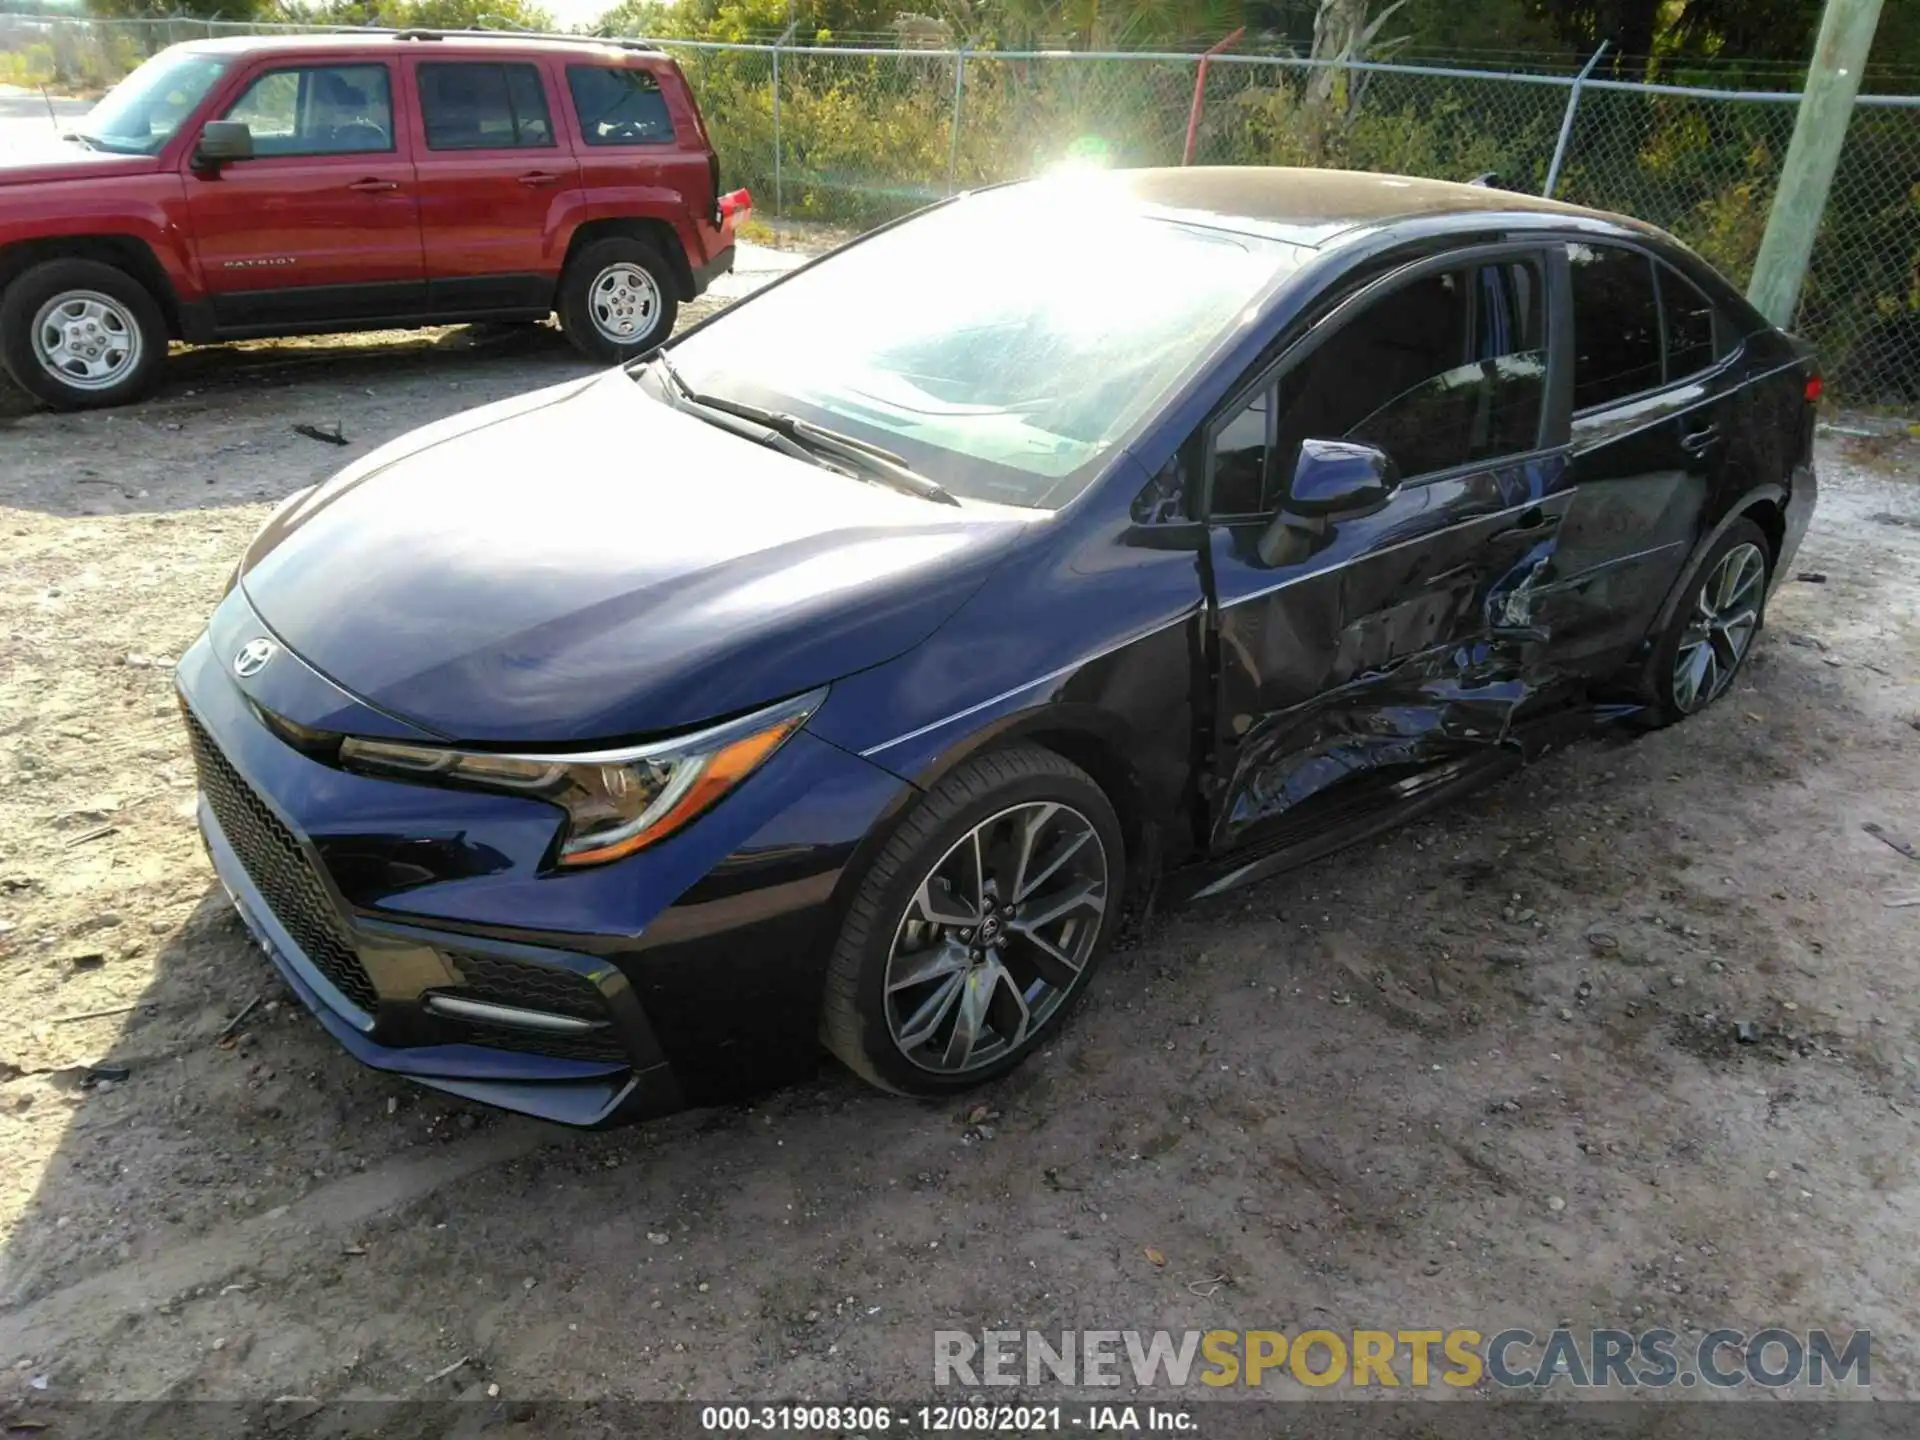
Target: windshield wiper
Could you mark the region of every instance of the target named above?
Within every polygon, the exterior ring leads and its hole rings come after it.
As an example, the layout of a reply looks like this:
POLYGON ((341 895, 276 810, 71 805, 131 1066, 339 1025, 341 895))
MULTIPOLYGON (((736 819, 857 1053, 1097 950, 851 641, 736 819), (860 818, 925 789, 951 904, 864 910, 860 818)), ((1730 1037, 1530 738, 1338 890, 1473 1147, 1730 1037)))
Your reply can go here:
POLYGON ((882 447, 809 422, 797 416, 693 391, 662 350, 653 360, 683 402, 749 422, 804 449, 811 460, 815 450, 848 461, 899 490, 938 503, 957 506, 961 503, 939 483, 911 469, 902 457, 882 447))
POLYGON ((738 435, 813 465, 822 464, 820 458, 790 437, 768 426, 752 423, 741 423, 741 419, 693 392, 662 352, 652 359, 668 382, 663 388, 671 406, 698 412, 700 418, 738 435))

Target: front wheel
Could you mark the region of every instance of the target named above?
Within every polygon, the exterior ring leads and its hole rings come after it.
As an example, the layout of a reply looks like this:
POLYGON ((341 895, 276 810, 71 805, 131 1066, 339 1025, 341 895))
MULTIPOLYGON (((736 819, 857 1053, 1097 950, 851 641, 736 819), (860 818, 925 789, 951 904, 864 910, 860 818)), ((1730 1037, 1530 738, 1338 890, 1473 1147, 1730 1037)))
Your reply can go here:
POLYGON ((69 259, 44 262, 19 275, 0 298, 0 358, 17 385, 47 404, 63 410, 121 405, 141 397, 156 383, 164 365, 168 341, 165 318, 149 290, 126 272, 95 260, 69 259))
POLYGON ((1734 523, 1712 548, 1690 582, 1687 594, 1655 646, 1640 684, 1653 723, 1668 725, 1703 709, 1725 694, 1746 660, 1763 622, 1770 570, 1770 549, 1766 536, 1754 522, 1744 518, 1734 523))
POLYGON ((882 1088, 919 1097, 951 1094, 1007 1073, 1059 1027, 1108 946, 1117 917, 1125 869, 1123 834, 1108 798, 1085 772, 1051 751, 1020 745, 977 757, 959 767, 916 805, 875 861, 851 904, 831 963, 822 1014, 822 1040, 850 1069, 882 1088))
POLYGON ((613 364, 635 359, 671 336, 678 308, 672 271, 658 253, 643 241, 624 237, 612 237, 586 245, 571 261, 561 281, 558 307, 563 329, 571 343, 591 360, 613 364))

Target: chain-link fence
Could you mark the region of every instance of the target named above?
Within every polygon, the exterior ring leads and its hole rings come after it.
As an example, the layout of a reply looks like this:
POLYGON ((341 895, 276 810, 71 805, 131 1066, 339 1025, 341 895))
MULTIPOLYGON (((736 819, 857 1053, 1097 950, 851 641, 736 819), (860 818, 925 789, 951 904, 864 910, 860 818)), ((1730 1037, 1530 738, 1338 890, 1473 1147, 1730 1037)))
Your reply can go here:
MULTIPOLYGON (((1674 232, 1744 285, 1756 256, 1795 119, 1797 96, 1384 64, 1332 67, 1294 58, 1223 53, 1208 66, 1192 148, 1196 163, 1323 165, 1461 179, 1493 171, 1510 188, 1542 192, 1560 149, 1554 194, 1642 217, 1674 232)), ((1181 162, 1201 57, 1180 53, 1010 52, 964 48, 827 48, 664 40, 696 92, 731 183, 751 187, 762 215, 862 228, 961 188, 1028 175, 1079 157, 1126 165, 1181 162)), ((1855 404, 1920 404, 1920 97, 1865 97, 1859 102, 1803 294, 1797 325, 1819 344, 1835 393, 1855 404)), ((0 83, 49 84, 71 91, 103 87, 166 45, 206 36, 288 28, 187 20, 96 21, 0 16, 0 83)))

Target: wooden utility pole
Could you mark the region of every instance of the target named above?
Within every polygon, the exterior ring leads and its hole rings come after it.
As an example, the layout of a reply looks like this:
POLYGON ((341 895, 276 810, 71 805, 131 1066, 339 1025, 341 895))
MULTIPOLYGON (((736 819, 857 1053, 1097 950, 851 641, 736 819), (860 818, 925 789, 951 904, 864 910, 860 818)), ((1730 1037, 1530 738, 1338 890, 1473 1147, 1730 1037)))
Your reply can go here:
POLYGON ((1785 327, 1792 323, 1882 7, 1882 0, 1827 0, 1782 174, 1749 288, 1749 298, 1771 323, 1785 327))

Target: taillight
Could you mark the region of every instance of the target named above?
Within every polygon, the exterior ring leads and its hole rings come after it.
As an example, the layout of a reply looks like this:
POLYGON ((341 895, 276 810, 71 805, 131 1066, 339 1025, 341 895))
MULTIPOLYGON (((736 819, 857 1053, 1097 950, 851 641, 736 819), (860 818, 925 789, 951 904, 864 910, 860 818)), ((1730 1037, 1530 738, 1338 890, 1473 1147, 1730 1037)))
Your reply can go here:
POLYGON ((722 222, 723 217, 720 202, 720 185, 721 171, 717 153, 709 147, 709 166, 711 193, 713 200, 713 216, 716 227, 722 222))
POLYGON ((1824 392, 1824 384, 1822 375, 1815 373, 1808 377, 1805 386, 1805 400, 1809 403, 1816 403, 1821 399, 1824 392))

